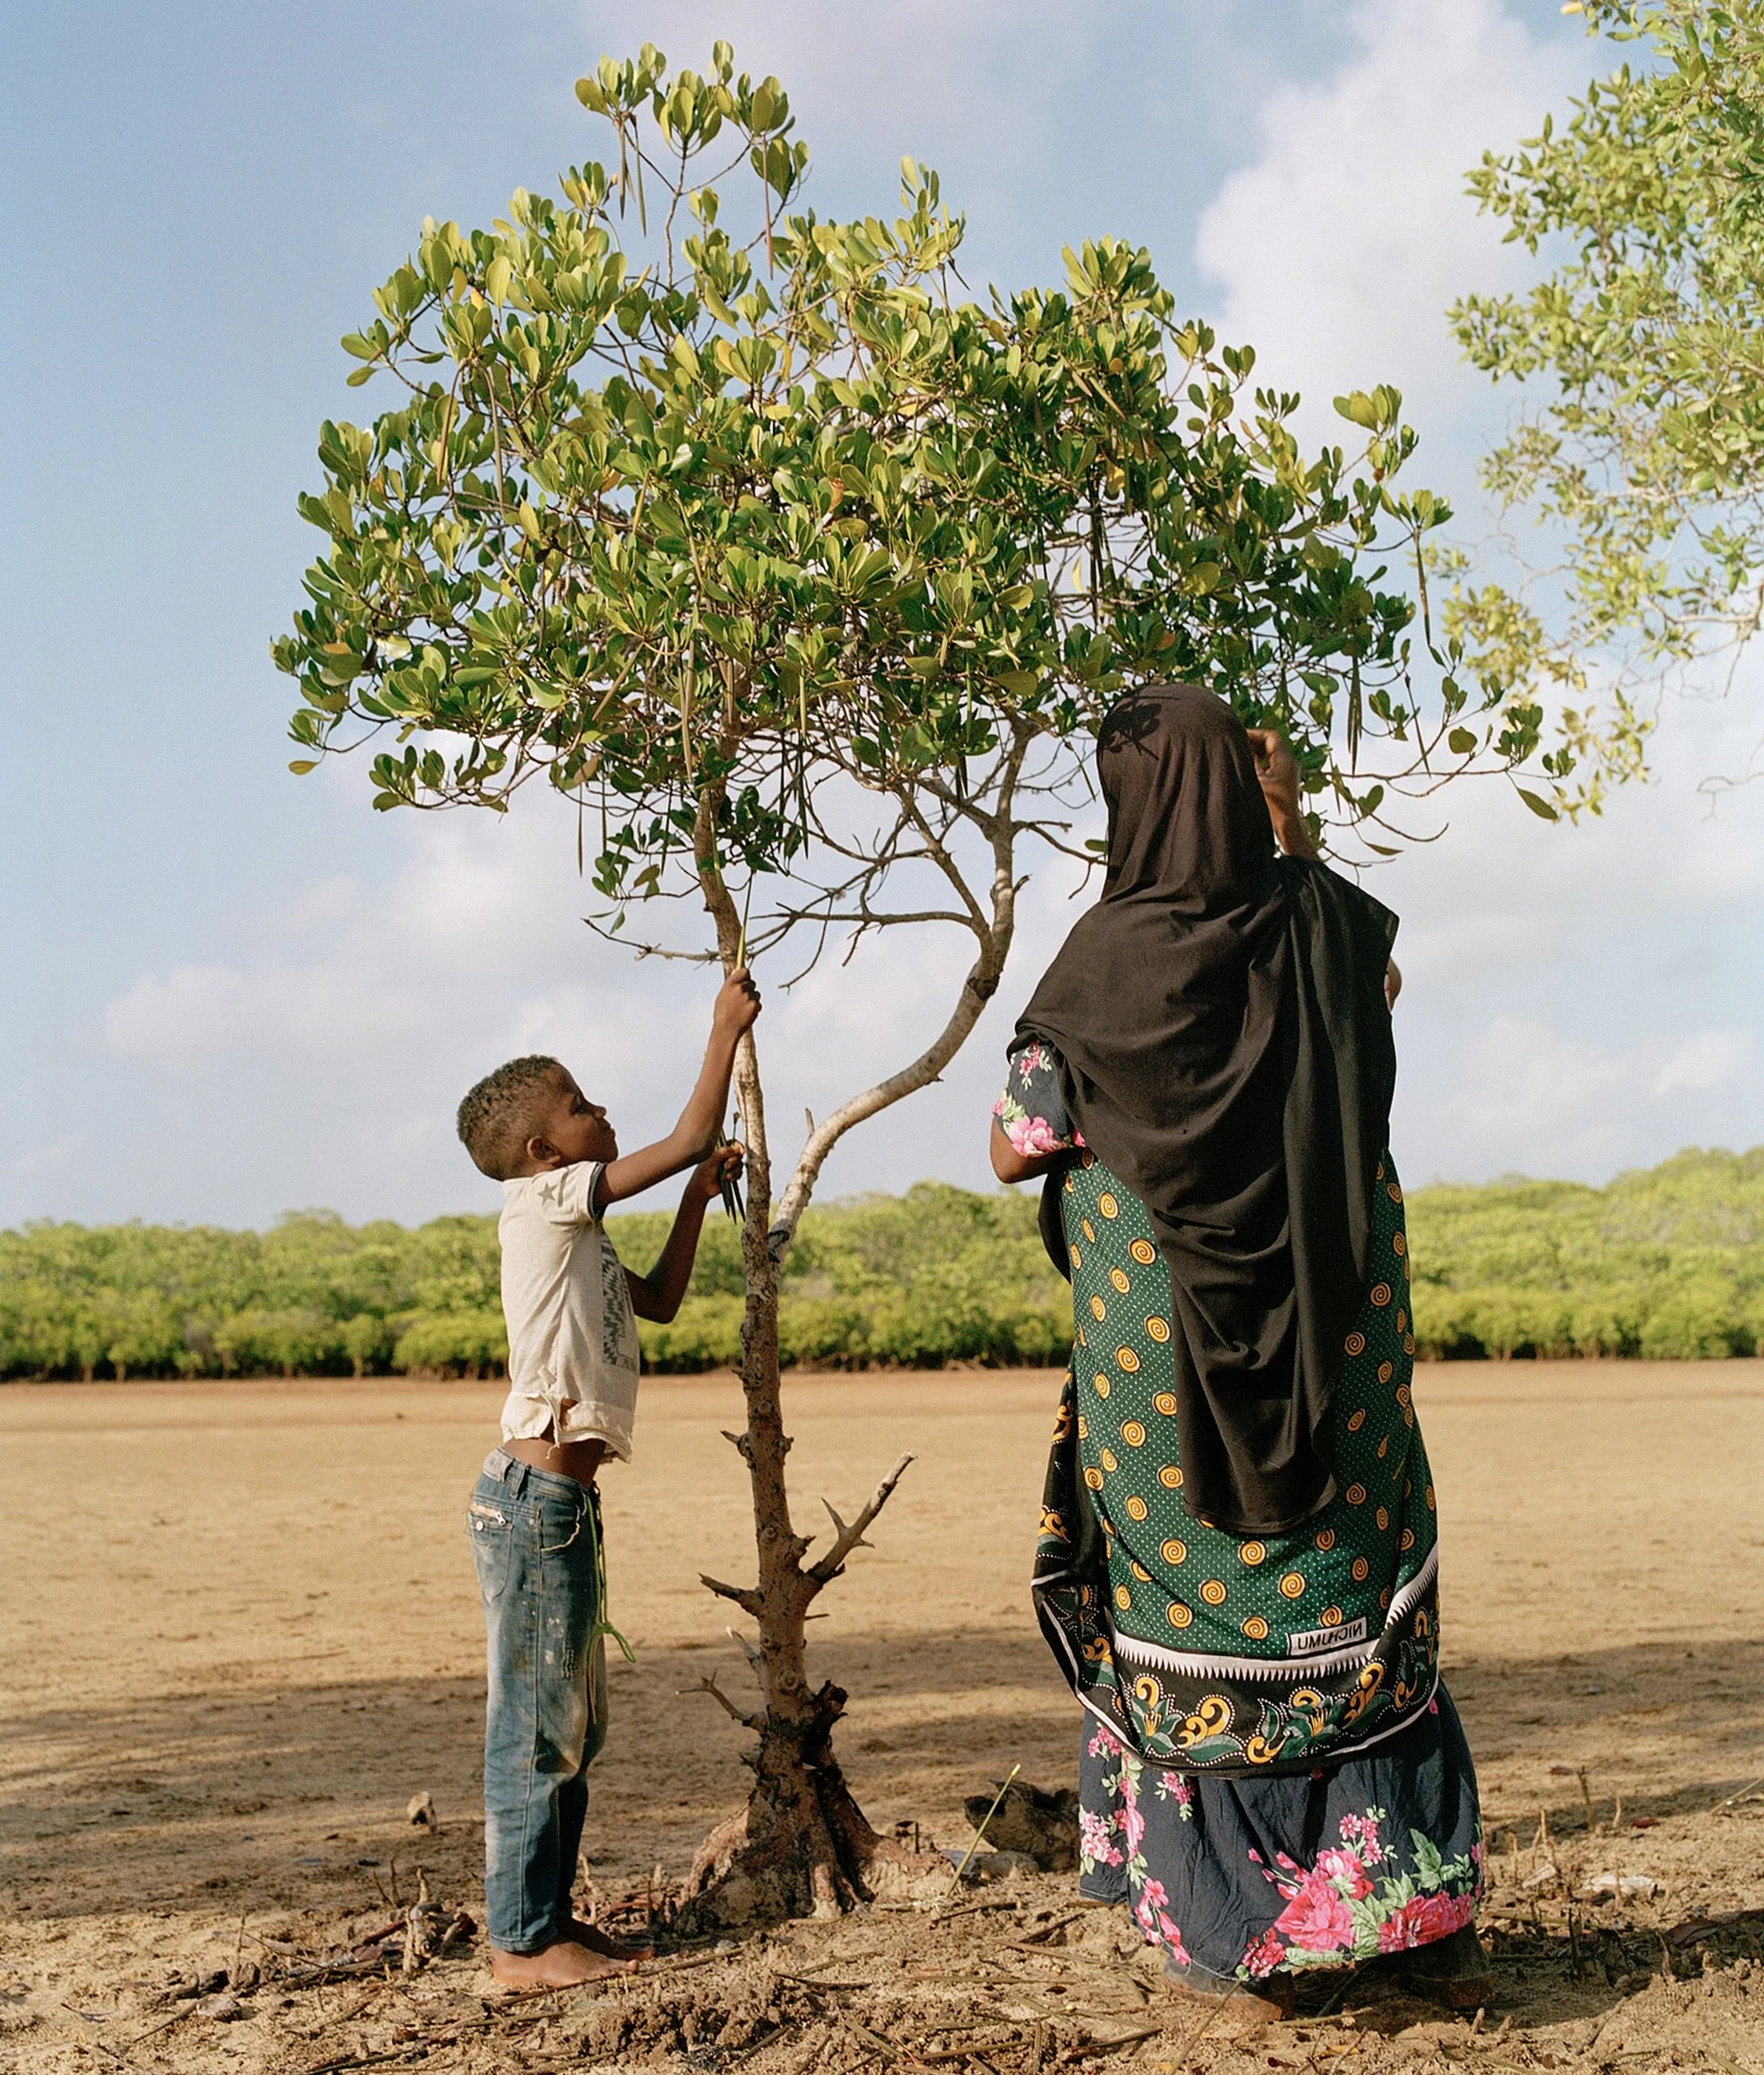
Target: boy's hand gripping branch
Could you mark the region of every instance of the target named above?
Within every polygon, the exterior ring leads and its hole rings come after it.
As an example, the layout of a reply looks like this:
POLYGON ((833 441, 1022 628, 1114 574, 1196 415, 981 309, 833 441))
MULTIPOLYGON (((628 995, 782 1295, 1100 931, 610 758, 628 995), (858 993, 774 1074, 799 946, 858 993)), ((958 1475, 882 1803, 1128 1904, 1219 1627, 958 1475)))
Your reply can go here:
POLYGON ((598 1198, 602 1208, 638 1193, 687 1167, 696 1166, 717 1147, 721 1119, 727 1105, 737 1045, 760 1015, 761 999, 749 971, 744 966, 732 973, 719 991, 713 1011, 710 1034, 699 1080, 673 1131, 661 1140, 609 1163, 602 1177, 598 1198))

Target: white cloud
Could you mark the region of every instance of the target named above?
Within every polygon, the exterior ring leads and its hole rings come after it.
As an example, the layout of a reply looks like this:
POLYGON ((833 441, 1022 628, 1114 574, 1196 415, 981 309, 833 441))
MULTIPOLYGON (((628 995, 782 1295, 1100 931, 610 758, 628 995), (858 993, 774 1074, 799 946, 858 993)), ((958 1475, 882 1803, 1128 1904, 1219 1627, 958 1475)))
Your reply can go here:
POLYGON ((1515 286, 1536 267, 1465 195, 1465 173, 1486 151, 1535 132, 1543 110, 1584 83, 1589 68, 1584 45, 1541 46, 1494 0, 1364 0, 1347 13, 1354 55, 1325 79, 1277 87, 1262 105, 1260 155, 1225 180, 1200 221, 1195 258, 1223 292, 1218 314, 1223 337, 1257 347, 1257 378, 1304 394, 1302 421, 1315 437, 1345 442, 1347 430, 1331 408, 1332 395, 1386 381, 1404 391, 1406 413, 1424 437, 1416 480, 1488 417, 1487 383, 1463 368, 1444 317, 1447 304, 1470 290, 1515 286))
POLYGON ((1718 1028, 1702 1032, 1678 1044, 1656 1073, 1651 1087, 1655 1096, 1666 1096, 1679 1093, 1706 1093, 1726 1087, 1740 1087, 1749 1077, 1754 1063, 1755 1044, 1751 1032, 1731 1028, 1718 1028))
POLYGON ((1685 1144, 1747 1145, 1764 1139, 1764 1093, 1755 1069, 1764 1026, 1764 960, 1756 931, 1735 926, 1764 900, 1764 792, 1728 795, 1712 819, 1697 781, 1724 763, 1751 727, 1738 703, 1673 707, 1659 737, 1656 780, 1615 795, 1603 815, 1576 828, 1541 824, 1500 787, 1466 793, 1442 841, 1375 873, 1370 883, 1404 918, 1397 949, 1408 983, 1398 1015, 1402 1064, 1397 1108, 1412 1179, 1434 1173, 1471 1178, 1509 1169, 1599 1180, 1620 1166, 1650 1165, 1685 1144))
POLYGON ((413 1025, 416 1006, 406 995, 376 986, 372 974, 345 966, 310 968, 271 962, 241 969, 209 964, 180 966, 164 974, 145 973, 105 1007, 103 1021, 105 1043, 114 1056, 197 1071, 206 1070, 217 1059, 243 1059, 268 1046, 282 1053, 342 1055, 413 1025))
POLYGON ((1529 1158, 1503 1164, 1524 1170, 1552 1173, 1568 1147, 1579 1156, 1611 1156, 1626 1096, 1632 1097, 1645 1075, 1633 1058, 1612 1056, 1535 1020, 1502 1015, 1464 1048, 1466 1085, 1448 1106, 1447 1118, 1462 1140, 1529 1150, 1529 1158))
POLYGON ((1445 1103, 1441 1123, 1458 1143, 1483 1149, 1482 1172, 1492 1172, 1490 1156, 1506 1150, 1499 1169, 1555 1176, 1607 1173, 1618 1166, 1651 1161, 1691 1139, 1713 1144, 1726 1134, 1694 1129, 1712 1115, 1708 1107, 1676 1099, 1738 1089, 1754 1056, 1751 1033, 1729 1029, 1706 1029, 1676 1043, 1656 1032, 1623 1048, 1611 1048, 1538 1021, 1502 1015, 1466 1045, 1460 1059, 1466 1085, 1445 1103))

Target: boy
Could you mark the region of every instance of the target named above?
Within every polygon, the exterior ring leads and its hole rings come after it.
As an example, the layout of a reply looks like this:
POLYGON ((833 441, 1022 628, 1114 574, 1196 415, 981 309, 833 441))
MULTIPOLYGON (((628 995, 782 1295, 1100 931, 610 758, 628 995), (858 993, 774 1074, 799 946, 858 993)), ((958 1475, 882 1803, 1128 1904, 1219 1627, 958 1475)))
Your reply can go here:
POLYGON ((548 1057, 512 1060, 474 1086, 459 1107, 458 1132, 476 1166, 506 1189, 499 1229, 510 1381, 499 1446, 487 1459, 468 1513, 486 1623, 489 1670, 485 1774, 487 1925, 494 1976, 507 1987, 568 1985, 629 1969, 642 1954, 574 1919, 571 1895, 587 1803, 585 1771, 605 1737, 604 1591, 597 1472, 607 1455, 628 1460, 639 1367, 635 1316, 672 1321, 687 1290, 705 1209, 742 1164, 739 1145, 712 1150, 727 1103, 736 1045, 759 1014, 760 999, 745 968, 732 974, 717 995, 699 1082, 667 1138, 622 1158, 605 1109, 587 1100, 565 1068, 548 1057), (689 1166, 694 1169, 662 1257, 646 1277, 622 1267, 601 1222, 606 1209, 689 1166))

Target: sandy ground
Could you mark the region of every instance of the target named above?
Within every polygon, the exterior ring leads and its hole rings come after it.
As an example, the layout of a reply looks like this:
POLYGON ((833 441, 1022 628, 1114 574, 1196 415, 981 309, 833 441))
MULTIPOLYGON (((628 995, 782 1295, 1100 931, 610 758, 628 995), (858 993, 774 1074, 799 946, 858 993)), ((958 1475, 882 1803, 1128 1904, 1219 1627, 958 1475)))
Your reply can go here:
MULTIPOLYGON (((892 1914, 808 1927, 612 1992, 516 2014, 485 2006, 480 1954, 468 1950, 403 1986, 298 1981, 308 1962, 388 1921, 423 1863, 437 1894, 475 1914, 481 1636, 463 1521, 465 1496, 495 1428, 496 1389, 393 1381, 43 1386, 0 1390, 0 1550, 5 1582, 0 1726, 0 2067, 147 2069, 619 2066, 920 2067, 930 2054, 998 2070, 1077 2063, 1114 2044, 1107 2065, 1348 2066, 1471 2058, 1491 2067, 1687 2066, 1764 2072, 1764 1363, 1451 1365, 1420 1372, 1416 1391, 1440 1493, 1448 1672, 1478 1759, 1497 1889, 1485 1919, 1499 1992, 1480 2024, 1434 2023, 1373 1979, 1341 1987, 1332 2011, 1234 2045, 1229 2020, 1196 2038, 1182 2007, 1110 1955, 1113 1917, 1075 1917, 1070 1879, 1016 1877, 961 1918, 892 1914), (254 1960, 267 1978, 223 2022, 171 1992, 254 1960), (1598 1873, 1643 1876, 1658 1892, 1600 1904, 1586 1893, 1598 1873), (415 1793, 433 1795, 439 1834, 413 1832, 403 1811, 415 1793)), ((1044 1371, 789 1380, 798 1520, 850 1509, 903 1450, 919 1458, 818 1626, 818 1664, 854 1694, 841 1756, 872 1821, 915 1820, 941 1845, 966 1842, 959 1802, 1016 1764, 1050 1788, 1074 1776, 1076 1715, 1035 1632, 1024 1589, 1056 1377, 1044 1371)), ((742 1798, 741 1732, 694 1688, 711 1669, 737 1693, 746 1676, 697 1573, 747 1574, 745 1479, 719 1429, 740 1424, 731 1380, 646 1381, 635 1464, 604 1476, 613 1613, 639 1657, 614 1668, 614 1730, 596 1774, 587 1848, 598 1898, 627 1895, 657 1863, 678 1878, 700 1836, 742 1798)))

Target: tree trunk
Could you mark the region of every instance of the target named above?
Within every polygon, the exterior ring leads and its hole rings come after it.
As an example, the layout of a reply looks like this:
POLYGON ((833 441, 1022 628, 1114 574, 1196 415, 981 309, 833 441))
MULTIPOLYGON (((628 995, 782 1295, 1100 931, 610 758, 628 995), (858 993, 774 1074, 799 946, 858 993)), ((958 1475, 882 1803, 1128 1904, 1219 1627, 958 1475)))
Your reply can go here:
MULTIPOLYGON (((758 1649, 739 1638, 760 1687, 761 1708, 750 1713, 732 1702, 711 1678, 703 1687, 759 1740, 743 1757, 754 1776, 746 1810, 706 1839, 687 1879, 686 1918, 698 1927, 734 1928, 799 1915, 831 1916, 869 1896, 877 1860, 910 1858, 871 1827, 844 1782, 830 1741, 848 1696, 830 1681, 812 1690, 805 1664, 805 1616, 887 1499, 903 1462, 850 1526, 834 1515, 834 1542, 817 1564, 803 1566, 812 1538, 798 1534, 791 1518, 784 1465, 791 1443, 783 1427, 780 1381, 779 1268, 770 1247, 771 1174, 757 1052, 750 1032, 738 1048, 733 1080, 746 1156, 747 1209, 743 1235, 745 1289, 741 1366, 747 1428, 730 1439, 749 1468, 758 1555, 758 1586, 745 1588, 705 1578, 708 1588, 740 1607, 759 1627, 758 1649)), ((726 971, 733 968, 741 935, 734 904, 710 857, 701 850, 701 878, 726 971)))

